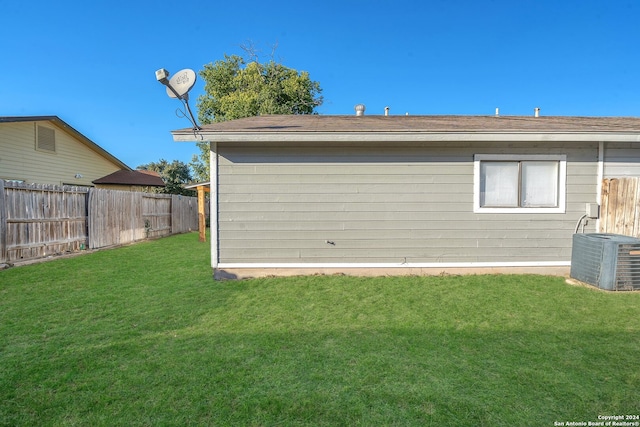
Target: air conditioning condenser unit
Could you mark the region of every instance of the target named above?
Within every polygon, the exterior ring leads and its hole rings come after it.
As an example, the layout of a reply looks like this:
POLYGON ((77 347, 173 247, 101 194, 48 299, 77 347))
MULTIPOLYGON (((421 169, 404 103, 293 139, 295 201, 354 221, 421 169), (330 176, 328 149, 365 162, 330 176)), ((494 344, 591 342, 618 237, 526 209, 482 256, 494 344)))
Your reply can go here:
POLYGON ((606 290, 640 290, 640 239, 623 235, 603 233, 589 233, 585 234, 573 234, 573 241, 570 276, 575 279, 606 290))

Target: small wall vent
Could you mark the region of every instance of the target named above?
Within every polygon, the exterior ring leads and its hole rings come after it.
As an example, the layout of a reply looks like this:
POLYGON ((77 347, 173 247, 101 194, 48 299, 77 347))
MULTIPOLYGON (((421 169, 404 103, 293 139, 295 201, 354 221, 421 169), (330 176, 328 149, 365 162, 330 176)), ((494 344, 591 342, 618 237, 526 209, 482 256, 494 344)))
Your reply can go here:
POLYGON ((623 235, 599 233, 592 233, 588 234, 573 234, 573 240, 570 277, 605 290, 640 290, 640 239, 623 235))
POLYGON ((36 146, 38 150, 42 150, 46 151, 55 152, 56 150, 55 137, 55 133, 54 129, 43 126, 38 125, 36 129, 36 146))

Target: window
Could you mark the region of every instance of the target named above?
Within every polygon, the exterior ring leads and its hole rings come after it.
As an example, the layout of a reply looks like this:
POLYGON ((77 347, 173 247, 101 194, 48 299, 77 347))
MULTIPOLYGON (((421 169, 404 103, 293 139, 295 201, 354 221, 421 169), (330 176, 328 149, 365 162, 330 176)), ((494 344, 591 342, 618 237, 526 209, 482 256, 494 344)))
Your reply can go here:
POLYGON ((484 213, 565 213, 566 155, 474 155, 474 212, 484 213))

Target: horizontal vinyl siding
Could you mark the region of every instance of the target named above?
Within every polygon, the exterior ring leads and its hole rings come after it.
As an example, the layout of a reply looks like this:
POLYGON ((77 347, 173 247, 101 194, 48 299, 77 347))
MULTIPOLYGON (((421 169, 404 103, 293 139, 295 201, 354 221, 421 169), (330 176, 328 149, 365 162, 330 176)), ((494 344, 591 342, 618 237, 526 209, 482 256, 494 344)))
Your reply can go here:
POLYGON ((33 157, 35 153, 35 140, 34 127, 33 123, 5 123, 0 125, 0 179, 26 180, 29 173, 28 168, 29 156, 33 157))
POLYGON ((606 143, 604 153, 604 178, 627 177, 635 177, 640 176, 640 143, 606 143))
POLYGON ((595 202, 597 145, 566 150, 561 147, 529 149, 509 144, 419 146, 403 145, 370 147, 328 144, 300 149, 294 145, 278 144, 218 144, 219 262, 223 264, 240 263, 394 263, 568 261, 571 253, 571 236, 577 220, 584 212, 586 202, 595 202), (474 214, 473 209, 473 155, 478 153, 541 154, 567 154, 567 213, 561 214, 474 214))
POLYGON ((35 129, 34 122, 0 123, 0 179, 18 179, 30 183, 55 184, 92 185, 91 181, 117 171, 119 167, 86 146, 61 129, 48 122, 36 122, 40 126, 44 126, 55 130, 55 139, 56 149, 54 153, 35 149, 35 129), (83 176, 79 179, 75 178, 76 173, 83 176))

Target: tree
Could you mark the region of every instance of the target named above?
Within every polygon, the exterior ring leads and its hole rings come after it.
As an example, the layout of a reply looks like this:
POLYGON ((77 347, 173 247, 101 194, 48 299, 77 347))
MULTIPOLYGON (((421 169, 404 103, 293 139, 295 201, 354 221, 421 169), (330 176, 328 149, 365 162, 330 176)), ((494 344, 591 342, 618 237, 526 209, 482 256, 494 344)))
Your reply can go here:
MULTIPOLYGON (((205 124, 265 114, 316 114, 316 108, 322 104, 323 100, 319 83, 311 79, 308 72, 295 70, 276 62, 273 58, 266 62, 259 62, 257 55, 248 48, 242 48, 251 55, 251 60, 247 62, 241 56, 224 54, 224 59, 205 65, 203 70, 199 73, 205 82, 205 94, 199 97, 197 102, 199 122, 205 124)), ((194 156, 190 165, 195 170, 197 181, 207 181, 209 177, 209 144, 204 141, 198 143, 201 153, 200 157, 194 156)))
POLYGON ((313 114, 318 106, 322 104, 321 90, 319 83, 311 80, 308 72, 300 72, 271 60, 261 64, 257 59, 248 63, 238 55, 225 55, 224 60, 219 60, 212 64, 206 64, 200 74, 205 82, 205 94, 198 98, 199 121, 205 124, 265 114, 313 114))
POLYGON ((196 182, 205 182, 209 181, 209 144, 206 142, 197 142, 197 145, 200 149, 201 153, 200 155, 194 154, 190 163, 189 164, 193 172, 193 176, 196 182), (204 152, 206 147, 206 153, 204 152))
POLYGON ((158 193, 173 194, 192 196, 195 196, 195 191, 184 189, 184 185, 191 183, 193 179, 188 165, 180 161, 176 160, 170 163, 164 159, 160 159, 159 162, 153 162, 143 165, 137 167, 138 170, 149 170, 159 172, 165 183, 165 187, 159 187, 154 191, 158 193))

